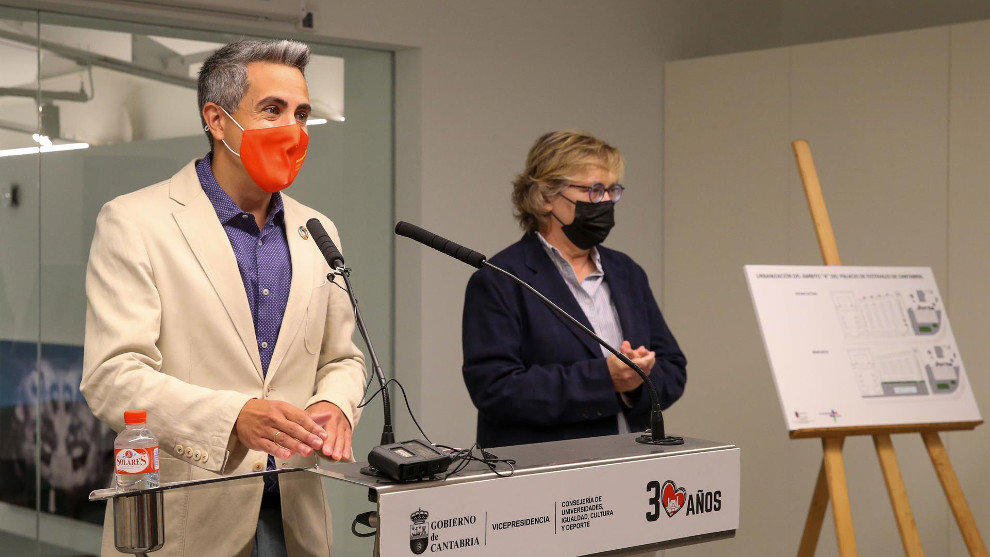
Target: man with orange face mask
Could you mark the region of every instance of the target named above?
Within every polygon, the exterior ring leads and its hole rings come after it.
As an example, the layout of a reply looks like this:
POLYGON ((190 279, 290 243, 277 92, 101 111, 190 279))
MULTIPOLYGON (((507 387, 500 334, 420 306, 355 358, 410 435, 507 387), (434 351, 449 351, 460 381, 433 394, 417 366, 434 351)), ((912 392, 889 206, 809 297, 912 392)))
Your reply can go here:
MULTIPOLYGON (((101 209, 91 250, 86 285, 88 302, 82 391, 95 415, 118 431, 122 428, 125 409, 146 409, 148 427, 160 438, 162 483, 312 465, 318 456, 334 460, 351 459, 351 437, 365 380, 364 358, 351 339, 355 321, 346 293, 326 282, 329 270, 304 226, 308 218, 319 218, 339 246, 339 237, 329 219, 280 192, 290 186, 305 160, 309 139, 306 127, 310 107, 304 71, 310 55, 307 45, 290 41, 240 41, 222 47, 205 61, 199 76, 199 110, 212 151, 163 182, 114 199, 101 209)), ((332 546, 329 509, 321 481, 313 474, 289 473, 165 491, 165 547, 156 555, 328 555, 332 546)), ((114 554, 112 508, 107 509, 102 554, 114 554)))

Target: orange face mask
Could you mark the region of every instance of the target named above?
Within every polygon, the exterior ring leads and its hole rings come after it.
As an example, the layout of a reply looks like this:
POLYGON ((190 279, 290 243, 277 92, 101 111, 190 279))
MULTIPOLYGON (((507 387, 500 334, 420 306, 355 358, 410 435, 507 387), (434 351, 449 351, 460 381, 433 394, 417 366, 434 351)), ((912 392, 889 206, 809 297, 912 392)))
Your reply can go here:
POLYGON ((242 163, 248 174, 259 187, 270 193, 276 193, 288 187, 296 177, 305 159, 309 139, 308 134, 302 125, 296 124, 250 129, 246 130, 221 107, 224 112, 242 131, 240 153, 233 151, 225 141, 221 140, 230 152, 241 158, 242 163))

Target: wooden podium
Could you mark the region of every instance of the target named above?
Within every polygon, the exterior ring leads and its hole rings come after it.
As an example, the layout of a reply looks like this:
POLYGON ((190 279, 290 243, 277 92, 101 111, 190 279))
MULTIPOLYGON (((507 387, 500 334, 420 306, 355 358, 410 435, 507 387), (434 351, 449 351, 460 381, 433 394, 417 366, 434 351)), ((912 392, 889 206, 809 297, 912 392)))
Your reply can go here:
MULTIPOLYGON (((909 556, 923 556, 922 547, 890 436, 895 433, 920 433, 970 554, 984 557, 988 554, 940 436, 940 431, 973 429, 982 421, 972 422, 928 423, 901 425, 798 430, 790 433, 791 438, 821 438, 824 453, 798 552, 798 557, 810 557, 814 555, 828 503, 831 499, 840 556, 849 557, 857 555, 851 510, 842 452, 845 437, 852 435, 872 435, 905 553, 909 556)), ((833 231, 808 143, 802 139, 792 143, 820 248, 825 265, 842 265, 833 231)))

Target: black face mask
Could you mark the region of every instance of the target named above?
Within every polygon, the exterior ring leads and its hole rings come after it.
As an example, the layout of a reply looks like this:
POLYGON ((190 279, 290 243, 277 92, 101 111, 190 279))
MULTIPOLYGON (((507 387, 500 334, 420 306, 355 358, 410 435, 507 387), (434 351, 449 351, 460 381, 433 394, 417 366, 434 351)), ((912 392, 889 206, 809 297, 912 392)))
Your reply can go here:
POLYGON ((605 201, 595 203, 580 201, 576 202, 563 197, 575 205, 574 220, 569 224, 564 224, 557 216, 553 215, 562 225, 562 230, 566 237, 578 248, 587 250, 598 245, 604 241, 615 224, 614 215, 615 202, 605 201))

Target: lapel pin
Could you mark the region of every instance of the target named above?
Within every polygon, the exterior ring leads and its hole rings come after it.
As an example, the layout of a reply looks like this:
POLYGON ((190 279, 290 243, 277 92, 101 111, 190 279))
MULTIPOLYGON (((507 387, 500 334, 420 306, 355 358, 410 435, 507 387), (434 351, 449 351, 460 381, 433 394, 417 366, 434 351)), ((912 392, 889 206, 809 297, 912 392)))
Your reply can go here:
POLYGON ((300 226, 298 230, 299 235, 300 235, 303 240, 307 240, 309 239, 309 235, 307 230, 306 230, 304 226, 300 226))

